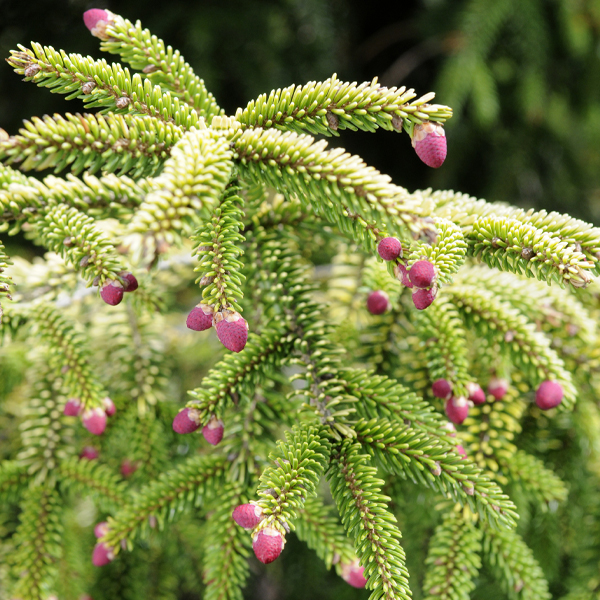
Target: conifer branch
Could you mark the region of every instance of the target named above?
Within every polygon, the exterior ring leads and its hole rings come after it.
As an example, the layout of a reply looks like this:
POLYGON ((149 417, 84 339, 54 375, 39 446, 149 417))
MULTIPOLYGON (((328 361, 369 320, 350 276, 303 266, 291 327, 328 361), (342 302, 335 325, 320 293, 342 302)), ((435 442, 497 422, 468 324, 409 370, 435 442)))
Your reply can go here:
POLYGON ((212 94, 207 91, 203 80, 196 75, 189 63, 185 62, 179 51, 165 45, 164 41, 154 35, 147 29, 142 29, 140 20, 134 24, 120 16, 111 13, 112 19, 106 30, 107 39, 103 40, 100 46, 103 51, 118 55, 135 70, 143 71, 147 78, 162 89, 188 105, 209 122, 213 116, 223 114, 212 94))
POLYGON ((355 546, 360 563, 365 567, 364 576, 367 580, 367 587, 373 591, 368 600, 409 600, 411 593, 408 584, 408 572, 405 566, 405 555, 400 543, 401 533, 395 524, 396 520, 393 514, 388 511, 386 506, 390 499, 381 493, 382 480, 376 478, 377 470, 371 466, 367 455, 363 455, 359 444, 347 440, 342 444, 332 449, 332 461, 327 473, 333 497, 337 505, 345 530, 355 539, 355 546))
POLYGON ((481 560, 479 556, 481 549, 481 531, 475 528, 472 522, 454 511, 449 511, 437 529, 430 541, 427 559, 427 568, 423 589, 425 593, 425 600, 432 600, 444 598, 451 598, 455 600, 469 600, 471 591, 476 587, 473 581, 481 566, 481 560))
POLYGON ((152 175, 158 170, 171 151, 171 147, 181 136, 179 129, 173 125, 161 123, 151 118, 128 115, 86 115, 66 113, 66 118, 59 115, 52 117, 47 115, 42 119, 35 117, 30 121, 26 121, 19 134, 0 141, 0 159, 9 164, 20 163, 19 167, 23 170, 54 168, 55 173, 68 167, 75 175, 85 170, 93 174, 100 169, 106 174, 118 171, 120 175, 131 172, 133 178, 152 175))
POLYGON ((241 287, 246 277, 240 272, 244 264, 237 258, 244 252, 238 245, 246 239, 240 232, 243 228, 241 218, 243 214, 243 199, 238 195, 239 187, 228 187, 219 205, 215 208, 210 220, 197 229, 192 238, 195 245, 193 254, 198 257, 198 265, 193 270, 201 275, 195 281, 203 286, 202 295, 203 303, 212 306, 215 312, 228 308, 232 308, 239 312, 243 310, 238 303, 244 297, 241 287))
MULTIPOLYGON (((0 240, 0 298, 6 297, 7 299, 11 300, 12 298, 10 293, 12 284, 12 278, 3 274, 7 267, 12 264, 12 262, 6 252, 4 246, 0 240)), ((1 305, 0 306, 0 320, 1 320, 3 312, 1 305)))
POLYGON ((403 127, 410 135, 414 124, 430 120, 443 123, 453 115, 450 107, 428 104, 436 95, 432 92, 414 101, 416 95, 413 89, 399 88, 387 88, 379 84, 376 77, 371 83, 340 82, 335 74, 324 82, 310 82, 303 86, 293 85, 283 89, 273 90, 269 95, 263 94, 249 103, 245 109, 237 109, 236 118, 246 128, 274 128, 316 135, 337 135, 338 130, 348 129, 373 132, 380 127, 389 131, 402 131, 403 127), (403 126, 404 119, 408 122, 403 126))
POLYGON ((182 137, 172 149, 170 158, 166 163, 163 172, 154 181, 155 191, 147 195, 130 226, 131 230, 143 233, 150 232, 169 243, 173 241, 175 232, 198 224, 198 216, 208 216, 223 192, 230 178, 232 167, 231 152, 227 140, 213 135, 207 129, 193 129, 182 137))
POLYGON ((551 596, 548 590, 548 585, 542 570, 534 557, 532 552, 519 535, 513 531, 495 531, 484 529, 483 547, 486 560, 490 565, 495 575, 511 600, 549 600, 551 596))
POLYGON ((26 465, 21 461, 13 460, 15 461, 5 460, 0 466, 0 500, 5 501, 12 501, 19 496, 23 489, 29 481, 29 473, 26 465))

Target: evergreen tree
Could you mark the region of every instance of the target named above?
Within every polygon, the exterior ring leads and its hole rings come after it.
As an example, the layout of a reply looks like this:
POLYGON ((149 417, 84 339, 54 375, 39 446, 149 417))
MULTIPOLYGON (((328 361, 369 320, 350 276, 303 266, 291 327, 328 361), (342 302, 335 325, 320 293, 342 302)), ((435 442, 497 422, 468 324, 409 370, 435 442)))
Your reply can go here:
POLYGON ((211 599, 239 599, 251 573, 285 555, 295 535, 350 586, 371 589, 370 599, 495 597, 501 589, 509 598, 591 600, 599 595, 600 527, 600 422, 597 330, 600 229, 566 215, 515 208, 448 191, 407 191, 357 157, 314 137, 336 136, 343 129, 407 134, 419 160, 437 169, 447 156, 444 125, 453 111, 409 89, 330 79, 271 91, 228 116, 182 56, 137 23, 100 8, 84 13, 85 26, 126 66, 34 44, 14 50, 7 62, 26 80, 83 103, 91 112, 31 118, 16 135, 0 131, 0 228, 9 235, 21 232, 47 253, 31 262, 0 247, 0 292, 3 307, 0 417, 5 441, 0 468, 2 577, 6 598, 181 598, 190 594, 211 599), (48 169, 56 174, 37 178, 25 173, 48 169))

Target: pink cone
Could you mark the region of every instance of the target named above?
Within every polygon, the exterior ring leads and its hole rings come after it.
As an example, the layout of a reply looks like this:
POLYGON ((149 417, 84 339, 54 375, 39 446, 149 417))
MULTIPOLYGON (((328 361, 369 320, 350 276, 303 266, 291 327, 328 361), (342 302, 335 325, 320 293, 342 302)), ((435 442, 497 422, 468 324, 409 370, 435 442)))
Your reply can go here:
POLYGON ((136 464, 125 458, 121 464, 120 471, 123 477, 127 478, 131 476, 138 468, 136 464))
POLYGON ((103 286, 100 292, 101 297, 104 302, 112 306, 118 305, 123 299, 124 289, 121 283, 117 281, 114 281, 103 286))
POLYGON ((397 259, 401 255, 402 251, 402 247, 401 243, 397 238, 393 237, 386 237, 379 242, 378 247, 378 253, 381 258, 386 261, 392 261, 397 259))
POLYGON ((207 442, 212 445, 216 445, 222 440, 224 432, 224 425, 222 421, 218 419, 213 415, 206 426, 202 428, 202 433, 207 442))
POLYGON ((103 400, 104 409, 107 416, 111 417, 115 414, 116 410, 114 403, 110 397, 105 397, 103 400))
POLYGON ((494 377, 490 381, 488 385, 488 393, 492 395, 497 400, 502 399, 507 392, 509 384, 506 379, 499 378, 494 377))
POLYGON ((282 552, 284 545, 284 541, 282 535, 275 529, 271 527, 265 527, 257 533, 253 540, 252 546, 255 554, 259 561, 265 564, 268 564, 274 561, 282 552))
POLYGON ((94 460, 98 458, 99 457, 99 453, 97 449, 93 447, 89 446, 85 446, 82 450, 79 456, 80 459, 94 460))
POLYGON ((430 122, 415 125, 413 135, 412 144, 419 158, 428 166, 434 168, 439 168, 443 163, 447 155, 447 145, 444 128, 441 125, 430 122))
POLYGON ((374 315, 379 315, 384 313, 387 309, 389 305, 389 297, 387 293, 380 290, 378 290, 370 293, 367 299, 367 308, 370 313, 374 315))
POLYGON ((462 397, 455 398, 451 396, 446 402, 445 411, 448 418, 455 424, 462 424, 468 415, 469 407, 466 398, 462 397))
POLYGON ((412 265, 409 272, 409 278, 415 287, 423 289, 428 288, 432 285, 436 275, 434 265, 427 260, 419 260, 412 265))
POLYGON ((93 408, 85 411, 82 416, 83 425, 89 432, 95 435, 101 435, 104 431, 106 427, 106 414, 102 408, 93 408))
POLYGON ((108 531, 108 523, 104 521, 97 524, 94 529, 94 534, 96 538, 102 538, 108 531))
POLYGON ((437 291, 433 288, 429 290, 422 289, 418 289, 412 293, 412 299, 415 306, 418 310, 423 310, 427 308, 432 304, 435 299, 437 291))
POLYGON ((341 564, 342 573, 341 576, 347 583, 356 588, 365 588, 367 581, 364 575, 364 567, 360 566, 356 560, 351 564, 341 564))
POLYGON ((232 513, 232 518, 237 524, 246 529, 254 529, 262 519, 262 510, 260 506, 250 503, 237 506, 232 513))
POLYGON ((442 399, 446 399, 451 396, 452 392, 452 388, 451 384, 448 380, 441 378, 443 379, 437 379, 432 385, 432 392, 435 397, 442 399))
POLYGON ((139 284, 135 276, 129 272, 125 271, 118 274, 123 280, 123 287, 125 292, 132 292, 138 289, 139 284))
POLYGON ((203 331, 212 327, 213 323, 213 310, 212 306, 201 304, 197 304, 188 315, 186 322, 187 327, 195 331, 203 331))
POLYGON ((410 288, 413 288, 413 284, 410 280, 408 272, 404 264, 399 263, 394 269, 396 279, 400 280, 403 286, 410 288))
POLYGON ((71 398, 66 402, 63 413, 66 416, 75 416, 79 415, 81 408, 81 403, 79 398, 71 398))
POLYGON ((181 411, 180 411, 174 419, 172 427, 175 432, 181 434, 187 434, 197 430, 200 426, 199 414, 197 410, 189 408, 185 408, 181 411))
POLYGON ((456 448, 456 452, 464 458, 468 457, 467 456, 467 454, 463 446, 461 445, 457 445, 456 448))
POLYGON ((466 386, 468 394, 468 399, 472 401, 476 405, 482 404, 486 402, 486 397, 485 393, 482 389, 478 384, 473 382, 469 382, 466 386))
POLYGON ((232 311, 223 311, 215 316, 217 335, 222 344, 229 350, 237 353, 243 350, 246 344, 248 336, 248 324, 239 313, 232 311))
POLYGON ((102 543, 97 543, 94 549, 92 559, 93 565, 99 567, 104 566, 110 562, 114 559, 114 553, 106 544, 102 543))
POLYGON ((101 9, 91 9, 84 12, 83 17, 84 23, 87 28, 91 31, 95 28, 99 21, 109 22, 110 18, 108 14, 105 10, 101 9))
POLYGON ((562 386, 558 383, 554 381, 546 380, 540 384, 536 392, 536 403, 539 408, 543 410, 549 410, 559 405, 562 401, 564 394, 562 386))

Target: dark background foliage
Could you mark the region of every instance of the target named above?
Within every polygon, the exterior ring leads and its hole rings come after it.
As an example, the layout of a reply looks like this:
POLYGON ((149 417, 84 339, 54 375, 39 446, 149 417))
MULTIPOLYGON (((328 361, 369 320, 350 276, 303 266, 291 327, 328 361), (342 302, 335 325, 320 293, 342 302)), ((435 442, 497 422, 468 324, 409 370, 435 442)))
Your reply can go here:
MULTIPOLYGON (((359 155, 409 189, 432 187, 459 190, 478 197, 568 213, 587 220, 600 222, 600 2, 589 0, 418 0, 388 3, 374 0, 210 0, 202 2, 170 0, 155 11, 143 0, 126 0, 91 4, 86 1, 0 0, 0 56, 5 57, 20 43, 28 45, 30 41, 100 58, 98 43, 83 25, 81 14, 90 7, 106 7, 142 24, 182 52, 229 114, 262 92, 296 83, 325 79, 335 71, 343 80, 362 81, 378 77, 383 84, 413 86, 420 95, 434 89, 438 102, 452 106, 456 114, 447 127, 448 157, 442 169, 431 171, 416 158, 407 136, 381 131, 374 134, 347 132, 331 142, 359 155)), ((268 599, 325 598, 365 598, 365 592, 350 588, 325 568, 303 545, 293 539, 279 561, 266 570, 256 568, 247 597, 268 599)), ((37 115, 82 111, 81 104, 19 82, 18 77, 4 61, 0 65, 0 127, 16 134, 22 119, 37 115)), ((435 525, 411 518, 411 506, 403 506, 403 529, 410 573, 418 581, 422 574, 426 539, 435 525)), ((556 557, 545 557, 541 546, 536 554, 550 579, 554 579, 554 592, 561 593, 556 557)), ((498 590, 485 582, 484 570, 474 597, 497 598, 498 590)), ((543 539, 544 516, 535 514, 529 521, 533 538, 543 539)), ((197 593, 182 590, 181 598, 198 598, 197 593)))

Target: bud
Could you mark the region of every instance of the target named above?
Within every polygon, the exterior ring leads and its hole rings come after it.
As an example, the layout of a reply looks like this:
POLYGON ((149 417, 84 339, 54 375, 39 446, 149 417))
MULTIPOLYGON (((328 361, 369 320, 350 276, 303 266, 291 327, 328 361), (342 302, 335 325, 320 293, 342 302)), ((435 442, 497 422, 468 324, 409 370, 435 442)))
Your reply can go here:
POLYGON ((108 304, 112 306, 118 305, 122 301, 123 297, 124 289, 121 283, 117 281, 113 281, 103 286, 100 292, 101 298, 108 304))
POLYGON ((65 405, 63 413, 66 416, 78 416, 82 408, 81 403, 79 398, 70 398, 65 405))
POLYGON ((185 408, 181 411, 180 411, 173 421, 173 429, 176 433, 183 434, 187 434, 197 430, 200 426, 200 418, 197 410, 190 408, 185 408))
POLYGON ((103 404, 106 415, 110 417, 114 415, 116 411, 116 407, 115 407, 114 403, 110 397, 105 397, 103 400, 103 404))
POLYGON ((186 322, 187 327, 195 331, 203 331, 212 327, 213 323, 213 308, 212 306, 200 303, 195 307, 192 310, 188 315, 186 322))
POLYGON ((397 259, 402 253, 402 247, 401 243, 397 238, 393 237, 386 237, 381 240, 378 245, 378 253, 381 258, 386 261, 392 261, 397 259))
POLYGON ((423 310, 429 307, 433 302, 437 294, 437 290, 434 286, 432 289, 428 290, 422 289, 418 289, 412 293, 412 299, 415 306, 418 310, 423 310))
POLYGON ((559 405, 562 401, 564 394, 562 386, 558 382, 547 380, 540 384, 536 392, 536 396, 535 400, 538 407, 543 410, 549 410, 559 405))
POLYGON ((124 292, 132 292, 138 289, 138 282, 135 276, 131 273, 127 271, 123 271, 118 274, 123 280, 123 286, 124 292))
POLYGON ((282 552, 284 545, 284 541, 282 535, 275 529, 271 527, 265 527, 258 532, 254 537, 252 545, 255 554, 259 561, 265 564, 268 564, 274 561, 282 552))
POLYGON ((454 424, 462 424, 468 415, 469 407, 466 398, 462 397, 455 398, 451 397, 446 401, 445 410, 447 416, 454 424))
POLYGON ((506 379, 494 377, 490 381, 488 385, 488 393, 492 395, 497 400, 501 400, 507 392, 509 384, 506 379))
POLYGON ((404 264, 400 263, 394 267, 394 273, 397 280, 401 281, 402 285, 409 288, 413 288, 413 285, 409 277, 408 272, 404 264))
POLYGON ((437 379, 432 385, 432 392, 435 397, 442 399, 446 399, 450 397, 452 393, 452 387, 451 383, 447 380, 442 378, 443 379, 437 379))
POLYGON ((113 550, 103 543, 97 543, 94 549, 92 559, 93 565, 98 567, 103 566, 107 564, 113 560, 115 556, 113 550))
POLYGON ((485 403, 486 399, 486 395, 482 389, 478 384, 473 382, 468 382, 466 386, 468 394, 468 399, 472 401, 475 405, 479 405, 485 403))
POLYGON ((210 419, 207 425, 202 429, 202 433, 208 443, 212 445, 216 445, 222 440, 224 432, 224 426, 223 422, 214 415, 210 419))
POLYGON ((232 514, 232 518, 237 524, 246 529, 254 529, 262 519, 262 515, 263 511, 261 507, 253 503, 249 503, 247 504, 243 504, 236 507, 232 514))
POLYGON ((389 305, 389 297, 387 293, 383 291, 379 290, 370 293, 367 299, 367 308, 370 313, 374 315, 379 315, 384 313, 388 309, 389 305))
POLYGON ((99 457, 99 453, 97 449, 93 447, 89 446, 85 446, 82 450, 78 457, 81 459, 94 460, 98 458, 99 457))
POLYGON ((409 272, 409 277, 414 286, 418 288, 425 289, 431 287, 436 276, 434 266, 429 260, 419 260, 412 265, 409 272))
POLYGON ((106 33, 106 29, 108 25, 113 23, 112 14, 108 11, 101 9, 91 9, 84 12, 83 17, 85 26, 89 29, 93 36, 97 37, 103 40, 107 40, 108 36, 106 33))
POLYGON ((96 538, 102 538, 108 531, 108 523, 106 522, 100 522, 95 526, 94 530, 94 534, 96 538))
POLYGON ((364 567, 360 566, 357 559, 350 564, 344 563, 341 564, 341 575, 342 579, 355 588, 364 588, 367 582, 364 576, 364 567))
POLYGON ((93 409, 89 409, 84 412, 82 416, 83 425, 89 432, 95 435, 101 435, 104 431, 106 427, 106 415, 103 409, 99 408, 95 408, 93 409))
POLYGON ((443 163, 447 154, 447 146, 445 132, 441 125, 429 121, 422 124, 415 125, 413 133, 412 144, 419 158, 428 166, 434 168, 439 168, 443 163))
POLYGON ((132 462, 128 459, 125 459, 121 464, 120 471, 123 477, 127 478, 131 476, 138 468, 136 463, 132 462))
POLYGON ((227 349, 237 353, 243 350, 246 344, 248 336, 248 325, 241 315, 235 311, 225 310, 218 313, 215 317, 217 336, 220 341, 227 349))

